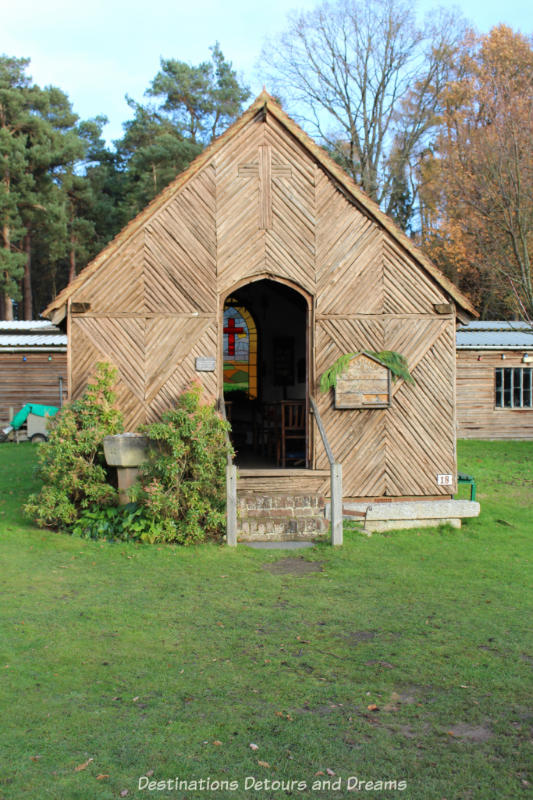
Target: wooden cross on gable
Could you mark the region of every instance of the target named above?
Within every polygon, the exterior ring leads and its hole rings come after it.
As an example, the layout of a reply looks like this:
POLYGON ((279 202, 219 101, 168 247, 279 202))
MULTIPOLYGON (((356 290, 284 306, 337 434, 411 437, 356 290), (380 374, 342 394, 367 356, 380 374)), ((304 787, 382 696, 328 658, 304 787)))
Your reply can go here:
POLYGON ((270 229, 272 226, 272 180, 278 178, 292 177, 292 170, 290 164, 272 164, 271 145, 259 145, 259 162, 239 165, 238 171, 239 177, 249 178, 259 176, 259 211, 260 229, 270 229))

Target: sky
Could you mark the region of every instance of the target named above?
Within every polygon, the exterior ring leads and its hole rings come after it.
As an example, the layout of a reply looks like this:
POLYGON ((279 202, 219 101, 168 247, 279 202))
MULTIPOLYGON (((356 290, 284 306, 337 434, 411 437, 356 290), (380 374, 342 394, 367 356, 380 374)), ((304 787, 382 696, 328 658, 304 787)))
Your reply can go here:
MULTIPOLYGON (((110 120, 103 133, 109 143, 122 136, 122 123, 132 116, 125 100, 126 94, 141 102, 144 92, 159 69, 160 58, 174 58, 194 64, 210 59, 209 47, 218 40, 225 57, 256 96, 263 86, 259 57, 266 36, 274 36, 285 29, 287 14, 292 10, 309 10, 317 5, 317 0, 269 0, 260 4, 250 0, 109 0, 17 0, 0 0, 0 54, 32 59, 28 72, 40 86, 55 85, 67 93, 76 113, 84 120, 103 113, 110 120)), ((533 32, 533 7, 530 0, 464 0, 460 4, 446 0, 418 0, 418 9, 421 14, 440 5, 457 8, 478 31, 486 32, 500 21, 528 35, 533 32)))

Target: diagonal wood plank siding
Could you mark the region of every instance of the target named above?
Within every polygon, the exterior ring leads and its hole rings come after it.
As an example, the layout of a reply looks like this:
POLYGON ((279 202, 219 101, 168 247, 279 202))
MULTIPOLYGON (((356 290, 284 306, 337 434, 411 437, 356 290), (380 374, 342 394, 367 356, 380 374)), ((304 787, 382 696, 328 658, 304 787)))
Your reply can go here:
MULTIPOLYGON (((319 407, 334 454, 344 465, 343 481, 345 494, 349 496, 449 495, 450 487, 438 487, 436 481, 437 473, 455 473, 454 363, 455 353, 455 327, 452 319, 388 319, 380 332, 365 320, 358 319, 324 322, 318 332, 319 352, 328 366, 342 353, 364 349, 393 349, 405 354, 416 382, 414 387, 399 379, 393 386, 393 402, 390 409, 366 411, 334 410, 333 392, 319 396, 319 407)), ((317 466, 324 468, 328 462, 317 443, 317 466)), ((319 362, 318 372, 323 371, 319 362)))
POLYGON ((174 368, 168 373, 163 382, 157 381, 159 387, 157 394, 151 395, 147 400, 147 418, 151 421, 156 420, 165 409, 173 407, 180 393, 195 379, 201 378, 205 393, 206 399, 216 400, 216 373, 196 373, 195 368, 195 358, 203 355, 216 353, 217 339, 217 327, 214 320, 204 321, 204 325, 198 328, 193 339, 188 333, 184 332, 183 341, 188 344, 186 354, 181 358, 176 358, 174 368))
POLYGON ((210 166, 194 178, 173 202, 160 211, 147 226, 144 257, 145 273, 145 307, 147 311, 157 313, 165 311, 173 313, 182 312, 214 311, 216 303, 216 286, 213 279, 216 273, 216 251, 214 218, 215 198, 214 167, 210 166))
MULTIPOLYGON (((312 390, 316 398, 334 454, 343 465, 345 495, 355 497, 436 496, 450 493, 450 487, 436 487, 436 473, 455 473, 454 318, 436 315, 433 304, 450 302, 444 290, 387 229, 356 201, 275 115, 258 113, 220 148, 173 196, 169 196, 107 262, 73 293, 72 300, 91 303, 87 313, 71 316, 72 393, 78 397, 98 360, 111 360, 119 369, 118 392, 129 429, 160 416, 192 379, 199 379, 213 398, 221 392, 221 307, 231 289, 265 275, 303 289, 312 299, 310 339, 312 390), (363 350, 393 349, 406 355, 417 386, 394 383, 392 408, 369 410, 335 410, 332 391, 327 395, 318 393, 317 379, 341 354, 363 350), (218 372, 196 372, 195 359, 200 356, 218 356, 218 372)), ((312 467, 326 470, 329 464, 315 430, 312 467)), ((325 480, 320 490, 327 493, 330 484, 325 480)))
POLYGON ((418 349, 416 364, 414 359, 412 373, 417 384, 413 387, 399 380, 394 387, 394 399, 387 422, 386 458, 387 466, 387 494, 394 496, 405 492, 405 485, 411 486, 413 495, 448 494, 456 490, 455 484, 451 487, 437 485, 436 476, 440 473, 455 475, 455 432, 454 391, 455 327, 452 320, 446 320, 438 329, 434 327, 435 336, 427 342, 428 346, 422 355, 418 349))
POLYGON ((426 274, 415 265, 412 258, 402 251, 397 243, 393 242, 390 237, 384 237, 383 267, 384 275, 384 296, 383 313, 417 313, 434 314, 433 304, 442 303, 444 294, 426 274))
POLYGON ((187 184, 173 202, 164 206, 134 238, 99 272, 93 275, 73 296, 74 301, 90 303, 89 311, 71 317, 72 383, 74 398, 82 392, 98 361, 110 361, 119 371, 117 390, 127 429, 133 429, 144 422, 158 418, 165 409, 173 406, 178 396, 195 377, 200 379, 209 395, 216 395, 216 379, 213 373, 195 373, 195 357, 217 354, 216 285, 215 167, 210 164, 187 184))
POLYGON ((343 195, 335 189, 328 177, 317 169, 317 274, 317 312, 323 314, 380 314, 383 309, 383 235, 381 230, 366 216, 353 207, 343 195))
POLYGON ((121 250, 110 258, 105 267, 105 275, 100 272, 92 274, 75 295, 75 301, 80 302, 90 303, 92 310, 96 310, 101 313, 138 313, 144 309, 144 234, 142 230, 128 242, 121 250))
POLYGON ((71 353, 71 367, 69 397, 74 400, 78 399, 83 392, 89 380, 94 374, 95 367, 98 362, 106 360, 105 354, 99 351, 87 337, 77 318, 71 319, 68 344, 69 349, 71 353))
POLYGON ((75 318, 75 325, 84 335, 86 339, 100 355, 101 359, 118 366, 120 379, 138 399, 142 403, 144 399, 144 374, 145 370, 144 355, 145 323, 144 318, 117 318, 108 316, 104 318, 75 318))
POLYGON ((219 291, 226 293, 245 276, 252 276, 265 271, 265 258, 264 245, 266 231, 259 228, 259 191, 257 178, 251 177, 247 178, 239 175, 239 165, 258 163, 259 147, 264 144, 264 134, 263 125, 256 123, 243 132, 218 154, 215 160, 216 176, 217 238, 217 280, 219 291))
POLYGON ((265 144, 270 145, 273 163, 290 165, 291 176, 272 180, 272 228, 266 232, 265 243, 265 266, 268 271, 293 281, 314 294, 315 286, 315 238, 316 224, 315 201, 315 172, 314 165, 295 142, 285 134, 276 120, 269 118, 264 126, 265 144))

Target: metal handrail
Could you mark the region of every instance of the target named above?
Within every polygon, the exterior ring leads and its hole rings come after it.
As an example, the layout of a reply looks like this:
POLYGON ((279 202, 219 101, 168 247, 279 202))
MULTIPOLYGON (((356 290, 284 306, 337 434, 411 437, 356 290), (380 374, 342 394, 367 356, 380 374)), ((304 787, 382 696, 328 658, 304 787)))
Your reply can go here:
POLYGON ((309 399, 312 411, 315 417, 317 424, 328 459, 331 467, 335 463, 335 459, 327 438, 326 432, 321 419, 314 397, 310 394, 309 399))
POLYGON ((342 545, 343 541, 343 503, 342 480, 342 465, 335 461, 319 411, 314 398, 311 394, 309 398, 311 409, 316 421, 328 459, 330 465, 331 509, 331 541, 332 545, 342 545))

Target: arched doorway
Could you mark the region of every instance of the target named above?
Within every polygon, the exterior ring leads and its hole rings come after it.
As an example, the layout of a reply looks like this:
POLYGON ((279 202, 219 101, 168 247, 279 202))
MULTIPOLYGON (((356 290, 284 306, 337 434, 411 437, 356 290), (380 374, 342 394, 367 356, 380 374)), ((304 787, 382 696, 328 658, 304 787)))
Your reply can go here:
POLYGON ((236 451, 236 463, 242 467, 307 467, 309 463, 308 410, 308 334, 309 300, 302 293, 283 283, 264 278, 252 282, 238 288, 225 298, 223 310, 223 332, 224 396, 227 412, 232 425, 232 441, 236 451))

